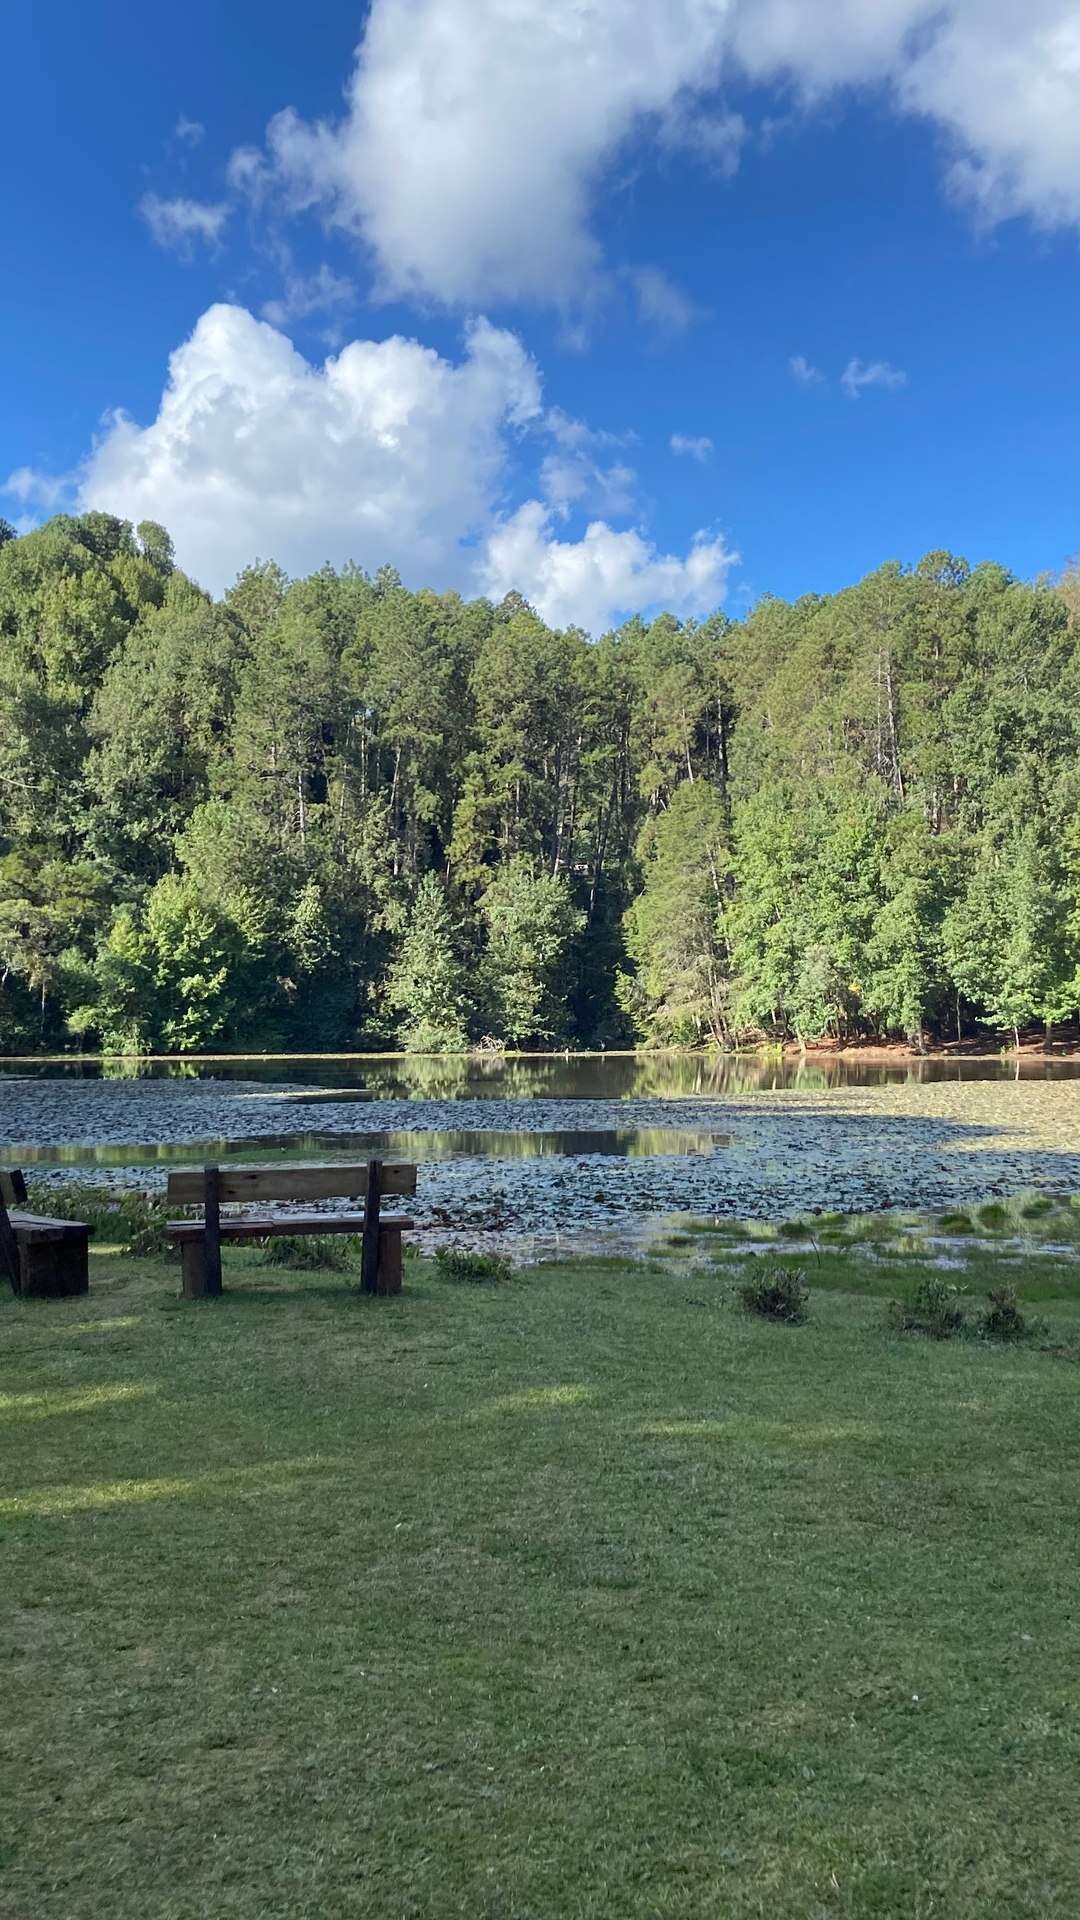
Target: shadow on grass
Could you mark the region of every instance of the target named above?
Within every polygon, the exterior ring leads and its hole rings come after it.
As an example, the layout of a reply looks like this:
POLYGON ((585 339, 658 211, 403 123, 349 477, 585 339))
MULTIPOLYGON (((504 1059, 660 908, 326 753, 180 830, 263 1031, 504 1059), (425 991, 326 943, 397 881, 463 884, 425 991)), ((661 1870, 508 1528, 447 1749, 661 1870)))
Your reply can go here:
POLYGON ((177 1312, 221 1312, 233 1309, 263 1308, 287 1302, 324 1305, 353 1306, 364 1310, 390 1306, 400 1296, 374 1296, 363 1293, 357 1284, 340 1278, 335 1282, 311 1282, 298 1276, 285 1274, 281 1283, 248 1280, 238 1277, 232 1280, 226 1272, 222 1294, 219 1298, 188 1301, 178 1294, 167 1301, 168 1308, 177 1312))

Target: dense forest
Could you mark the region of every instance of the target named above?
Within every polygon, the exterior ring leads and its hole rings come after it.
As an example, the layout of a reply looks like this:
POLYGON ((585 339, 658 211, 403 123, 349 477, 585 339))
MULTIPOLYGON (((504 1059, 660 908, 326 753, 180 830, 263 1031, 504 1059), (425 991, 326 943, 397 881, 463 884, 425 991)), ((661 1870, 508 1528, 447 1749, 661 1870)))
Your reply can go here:
POLYGON ((763 601, 742 621, 635 620, 598 640, 550 629, 515 595, 498 605, 405 588, 392 571, 326 570, 291 582, 273 562, 256 562, 215 602, 176 567, 165 530, 87 513, 17 536, 0 521, 0 1049, 184 1050, 675 1045, 902 1037, 916 1044, 1076 1022, 1080 993, 1080 596, 1073 581, 1033 586, 937 552, 910 571, 891 564, 835 596, 763 601))

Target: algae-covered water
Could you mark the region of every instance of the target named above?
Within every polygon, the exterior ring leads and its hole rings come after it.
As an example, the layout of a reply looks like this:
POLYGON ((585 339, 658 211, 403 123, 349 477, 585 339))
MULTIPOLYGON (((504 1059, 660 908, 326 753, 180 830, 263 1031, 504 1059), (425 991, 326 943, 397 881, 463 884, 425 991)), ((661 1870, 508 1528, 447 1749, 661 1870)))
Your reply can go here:
POLYGON ((817 1208, 865 1211, 890 1207, 947 1207, 1022 1191, 1080 1191, 1080 1062, 1014 1063, 993 1059, 898 1064, 839 1060, 810 1063, 660 1055, 603 1059, 239 1060, 153 1067, 133 1075, 79 1064, 0 1064, 0 1157, 50 1181, 76 1178, 148 1188, 163 1184, 168 1165, 214 1159, 386 1154, 418 1161, 421 1170, 414 1214, 421 1227, 528 1240, 540 1249, 615 1232, 662 1213, 782 1219, 817 1208))

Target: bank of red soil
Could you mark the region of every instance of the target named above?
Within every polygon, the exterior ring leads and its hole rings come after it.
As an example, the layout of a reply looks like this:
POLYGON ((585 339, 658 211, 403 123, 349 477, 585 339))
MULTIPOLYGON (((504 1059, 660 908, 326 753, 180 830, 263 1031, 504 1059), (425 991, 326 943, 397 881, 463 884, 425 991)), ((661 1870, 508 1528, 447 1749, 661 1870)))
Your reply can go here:
POLYGON ((804 1050, 792 1043, 784 1046, 785 1059, 822 1061, 854 1059, 868 1063, 901 1063, 940 1059, 964 1060, 1005 1058, 1034 1065, 1057 1059, 1080 1059, 1080 1035, 1074 1033, 1055 1038, 1048 1048, 1040 1030, 1034 1034, 1022 1036, 1019 1049, 991 1036, 983 1040, 968 1037, 963 1040, 929 1045, 922 1052, 905 1042, 867 1042, 856 1040, 844 1045, 830 1042, 808 1044, 804 1050))

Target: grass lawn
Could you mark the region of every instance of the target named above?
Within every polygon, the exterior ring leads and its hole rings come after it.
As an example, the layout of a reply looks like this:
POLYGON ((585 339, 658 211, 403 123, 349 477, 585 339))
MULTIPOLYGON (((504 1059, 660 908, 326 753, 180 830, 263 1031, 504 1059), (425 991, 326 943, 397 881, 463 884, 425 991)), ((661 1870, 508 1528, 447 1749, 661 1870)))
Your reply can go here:
MULTIPOLYGON (((903 1337, 886 1331, 882 1301, 909 1269, 846 1246, 803 1261, 813 1293, 808 1324, 788 1329, 743 1314, 719 1245, 693 1237, 650 1264, 600 1262, 536 1269, 499 1288, 455 1286, 414 1264, 400 1301, 362 1300, 340 1276, 259 1267, 256 1255, 230 1254, 223 1302, 181 1307, 172 1267, 94 1253, 89 1301, 0 1304, 0 1907, 6 1920, 283 1920, 306 1916, 790 1920, 837 1916, 1002 1920, 1080 1914, 1080 1579, 1080 1364, 1058 1351, 903 1337)), ((1037 1297, 1058 1346, 1080 1339, 1079 1285, 1047 1255, 1006 1276, 1037 1297)), ((998 1278, 997 1254, 978 1252, 969 1280, 983 1290, 998 1278)))

